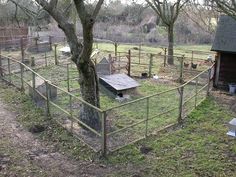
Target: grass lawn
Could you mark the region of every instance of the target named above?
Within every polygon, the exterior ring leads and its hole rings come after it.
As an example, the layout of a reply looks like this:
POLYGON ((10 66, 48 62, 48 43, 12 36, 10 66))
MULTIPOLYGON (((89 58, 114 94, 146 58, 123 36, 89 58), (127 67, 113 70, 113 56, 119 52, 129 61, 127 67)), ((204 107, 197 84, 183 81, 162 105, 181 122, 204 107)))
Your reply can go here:
MULTIPOLYGON (((231 138, 226 135, 227 129, 227 124, 232 118, 231 113, 221 108, 221 106, 214 102, 213 98, 208 98, 188 117, 183 125, 173 130, 161 133, 156 136, 151 137, 134 145, 132 145, 114 153, 107 159, 106 163, 115 165, 120 164, 134 164, 140 167, 139 176, 236 176, 236 171, 235 167, 236 163, 236 143, 235 139, 231 138), (147 155, 140 153, 140 147, 144 146, 152 149, 147 155)), ((120 176, 125 175, 117 173, 115 176, 120 176)))
MULTIPOLYGON (((72 158, 79 159, 93 159, 99 163, 111 166, 122 167, 122 170, 113 170, 108 176, 146 176, 229 176, 235 176, 236 172, 235 166, 236 164, 236 141, 226 135, 227 129, 227 124, 232 118, 232 113, 226 110, 216 103, 213 98, 209 98, 205 101, 193 112, 188 116, 183 125, 159 134, 155 136, 148 137, 147 139, 133 145, 131 145, 111 154, 105 159, 99 160, 95 154, 64 130, 51 121, 44 117, 42 112, 34 106, 27 96, 18 92, 13 88, 4 86, 1 82, 0 91, 0 97, 11 106, 11 109, 18 111, 19 115, 18 119, 25 127, 29 127, 35 124, 47 124, 48 128, 43 132, 38 134, 37 137, 49 143, 56 143, 59 151, 63 152, 72 158), (151 151, 146 154, 140 152, 140 147, 148 147, 151 151)), ((2 148, 8 145, 3 142, 1 144, 2 148)), ((15 156, 14 152, 10 155, 15 156)), ((10 169, 15 170, 14 166, 10 169)))

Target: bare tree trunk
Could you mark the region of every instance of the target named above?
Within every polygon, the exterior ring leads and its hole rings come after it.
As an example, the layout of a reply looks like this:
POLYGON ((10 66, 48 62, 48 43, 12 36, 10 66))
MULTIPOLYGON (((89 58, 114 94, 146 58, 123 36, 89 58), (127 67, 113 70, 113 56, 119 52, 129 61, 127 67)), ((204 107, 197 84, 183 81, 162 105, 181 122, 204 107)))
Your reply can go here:
MULTIPOLYGON (((87 22, 83 24, 83 35, 84 41, 83 46, 84 44, 83 50, 80 56, 79 63, 77 63, 77 66, 79 74, 79 80, 81 95, 83 99, 84 100, 92 105, 97 107, 99 108, 100 107, 99 90, 98 79, 94 63, 90 60, 91 52, 92 54, 93 40, 93 23, 91 23, 87 22), (84 63, 89 62, 86 64, 84 63)), ((82 104, 82 106, 80 112, 80 120, 92 128, 96 130, 100 130, 101 126, 101 125, 98 112, 96 110, 85 104, 82 104)))
POLYGON ((173 27, 174 27, 173 25, 169 25, 168 28, 168 61, 167 59, 168 64, 172 65, 174 64, 174 60, 173 55, 174 55, 173 46, 174 40, 173 27))
MULTIPOLYGON (((84 71, 78 68, 79 72, 79 80, 81 95, 84 101, 85 101, 99 108, 100 107, 99 94, 99 89, 97 75, 96 73, 94 64, 91 62, 89 67, 88 72, 82 72, 84 71)), ((85 104, 82 104, 80 111, 80 120, 87 125, 96 130, 100 130, 101 126, 101 125, 98 112, 96 110, 85 104)))

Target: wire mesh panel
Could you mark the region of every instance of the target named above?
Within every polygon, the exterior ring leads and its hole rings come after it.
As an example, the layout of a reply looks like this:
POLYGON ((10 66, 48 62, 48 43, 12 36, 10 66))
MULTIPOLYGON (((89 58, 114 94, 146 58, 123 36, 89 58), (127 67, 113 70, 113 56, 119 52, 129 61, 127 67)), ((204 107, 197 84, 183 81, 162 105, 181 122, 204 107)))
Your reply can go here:
POLYGON ((145 122, 147 114, 146 110, 147 106, 147 101, 144 99, 136 101, 132 102, 134 103, 125 104, 121 106, 119 106, 108 111, 106 111, 107 117, 108 140, 108 146, 110 150, 120 147, 129 143, 145 135, 145 125, 144 120, 145 122))
POLYGON ((176 123, 178 118, 179 106, 179 97, 180 97, 179 93, 177 89, 173 89, 173 90, 165 92, 162 93, 155 96, 152 96, 148 98, 149 105, 147 109, 149 114, 148 120, 148 124, 147 128, 148 130, 148 134, 150 134, 154 132, 154 131, 162 128, 170 124, 176 123))

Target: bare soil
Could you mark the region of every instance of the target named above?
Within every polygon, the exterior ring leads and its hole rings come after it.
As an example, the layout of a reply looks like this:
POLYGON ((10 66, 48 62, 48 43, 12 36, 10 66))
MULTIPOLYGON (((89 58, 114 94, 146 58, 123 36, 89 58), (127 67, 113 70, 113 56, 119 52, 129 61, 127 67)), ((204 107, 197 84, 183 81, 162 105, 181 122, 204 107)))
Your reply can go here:
POLYGON ((3 103, 0 97, 0 140, 1 138, 0 147, 0 176, 5 176, 9 177, 14 176, 41 176, 60 177, 69 176, 74 177, 76 176, 81 177, 106 176, 120 169, 122 167, 113 167, 104 165, 98 162, 74 160, 69 158, 64 154, 58 152, 54 146, 37 138, 37 137, 24 128, 17 120, 18 115, 16 113, 8 111, 8 106, 3 103))

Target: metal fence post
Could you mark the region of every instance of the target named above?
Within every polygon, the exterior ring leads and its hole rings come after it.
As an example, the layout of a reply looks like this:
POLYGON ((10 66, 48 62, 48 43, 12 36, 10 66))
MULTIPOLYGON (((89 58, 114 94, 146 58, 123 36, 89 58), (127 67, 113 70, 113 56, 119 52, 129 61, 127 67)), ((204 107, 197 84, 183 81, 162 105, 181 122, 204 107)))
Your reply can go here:
POLYGON ((152 72, 153 60, 153 56, 155 55, 151 54, 150 55, 149 68, 149 78, 151 78, 152 72))
POLYGON ((148 133, 148 127, 149 113, 149 96, 147 99, 147 108, 146 106, 147 110, 146 115, 146 119, 145 132, 145 139, 147 137, 148 133))
POLYGON ((54 44, 54 53, 55 61, 55 65, 58 65, 58 61, 57 52, 57 45, 59 44, 54 44))
POLYGON ((184 94, 184 86, 181 86, 179 92, 180 96, 179 101, 179 110, 178 123, 181 123, 182 122, 183 110, 183 104, 184 96, 183 98, 184 94))
POLYGON ((106 112, 102 112, 102 155, 105 156, 106 156, 107 152, 107 135, 106 120, 106 112))
POLYGON ((48 82, 48 81, 45 80, 46 90, 46 113, 49 118, 50 115, 50 86, 48 82))
POLYGON ((21 78, 21 91, 24 91, 24 78, 23 80, 24 74, 24 67, 20 62, 20 66, 21 78))

